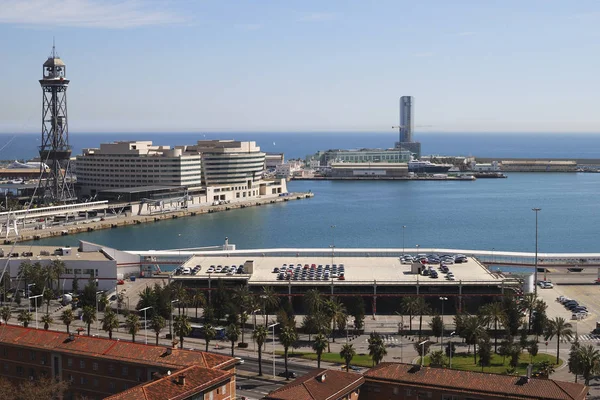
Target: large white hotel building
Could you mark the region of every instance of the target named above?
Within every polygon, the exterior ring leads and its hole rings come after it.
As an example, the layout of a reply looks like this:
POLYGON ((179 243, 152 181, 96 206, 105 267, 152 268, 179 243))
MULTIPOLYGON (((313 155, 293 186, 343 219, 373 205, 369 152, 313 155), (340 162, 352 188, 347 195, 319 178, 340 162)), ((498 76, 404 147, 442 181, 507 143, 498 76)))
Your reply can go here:
POLYGON ((87 196, 110 195, 111 193, 130 194, 135 191, 147 193, 163 188, 184 188, 193 203, 210 203, 216 201, 230 201, 267 195, 276 195, 287 192, 285 180, 262 180, 265 167, 265 155, 254 142, 244 142, 229 140, 202 140, 193 145, 176 146, 172 148, 168 146, 154 146, 151 141, 123 141, 101 144, 99 148, 84 149, 81 155, 77 156, 75 166, 79 196, 87 196))

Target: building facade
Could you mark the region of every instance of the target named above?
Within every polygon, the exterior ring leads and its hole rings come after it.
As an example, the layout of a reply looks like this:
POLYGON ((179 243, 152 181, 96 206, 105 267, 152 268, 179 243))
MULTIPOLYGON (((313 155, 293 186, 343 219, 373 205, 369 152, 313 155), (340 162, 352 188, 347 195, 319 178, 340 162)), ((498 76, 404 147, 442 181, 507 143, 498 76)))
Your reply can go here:
POLYGON ((353 179, 368 178, 373 178, 388 179, 408 177, 409 176, 408 165, 405 163, 388 163, 384 162, 374 163, 354 163, 332 163, 327 175, 332 177, 353 179))
POLYGON ((0 375, 15 383, 44 377, 68 381, 69 385, 65 400, 83 397, 90 399, 172 399, 205 399, 222 400, 235 398, 235 359, 223 355, 149 345, 69 334, 62 332, 39 330, 10 325, 3 325, 0 337, 0 375))
POLYGON ((328 166, 335 162, 338 163, 407 163, 411 158, 411 152, 406 150, 396 148, 394 149, 371 149, 349 150, 330 150, 317 153, 321 166, 328 166))
POLYGON ((411 96, 401 96, 399 103, 399 119, 400 124, 399 131, 400 129, 399 141, 400 143, 405 142, 413 142, 414 118, 414 98, 411 96))
POLYGON ((103 189, 126 188, 155 185, 158 186, 181 186, 192 187, 201 186, 202 159, 199 154, 187 153, 181 148, 172 149, 168 146, 154 146, 151 141, 122 141, 124 142, 104 143, 98 148, 84 149, 82 155, 76 157, 76 165, 77 185, 81 196, 93 196, 103 189))
POLYGON ((539 160, 504 160, 500 162, 502 171, 511 172, 577 172, 577 161, 539 160))

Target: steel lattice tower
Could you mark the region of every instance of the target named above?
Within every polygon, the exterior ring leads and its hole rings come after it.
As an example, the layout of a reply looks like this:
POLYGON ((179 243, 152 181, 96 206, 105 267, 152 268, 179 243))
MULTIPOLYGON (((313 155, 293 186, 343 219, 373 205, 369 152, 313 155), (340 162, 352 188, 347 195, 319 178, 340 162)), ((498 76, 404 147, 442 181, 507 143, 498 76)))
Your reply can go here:
POLYGON ((43 78, 39 81, 43 91, 42 108, 42 130, 41 145, 39 150, 41 165, 41 174, 45 169, 44 163, 50 169, 45 173, 46 179, 40 182, 41 195, 45 203, 63 203, 75 199, 74 183, 71 178, 69 163, 71 152, 68 139, 67 101, 66 93, 69 82, 66 78, 66 65, 56 54, 53 45, 52 54, 43 65, 43 78))

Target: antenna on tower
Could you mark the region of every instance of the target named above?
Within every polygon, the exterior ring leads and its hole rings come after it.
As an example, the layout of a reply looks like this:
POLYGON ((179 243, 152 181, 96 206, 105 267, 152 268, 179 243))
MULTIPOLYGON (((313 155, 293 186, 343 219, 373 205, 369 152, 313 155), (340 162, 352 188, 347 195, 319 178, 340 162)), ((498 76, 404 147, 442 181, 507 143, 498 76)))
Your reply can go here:
POLYGON ((53 41, 52 54, 52 58, 56 58, 55 55, 55 38, 53 35, 53 41))

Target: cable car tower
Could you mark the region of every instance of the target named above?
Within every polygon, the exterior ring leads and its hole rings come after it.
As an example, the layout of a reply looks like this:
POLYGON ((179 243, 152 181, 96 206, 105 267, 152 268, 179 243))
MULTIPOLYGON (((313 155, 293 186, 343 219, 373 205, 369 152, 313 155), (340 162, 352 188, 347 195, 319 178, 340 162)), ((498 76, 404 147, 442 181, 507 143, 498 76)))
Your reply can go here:
POLYGON ((69 164, 71 153, 68 137, 67 102, 66 92, 69 82, 66 78, 66 64, 56 55, 54 43, 52 53, 43 65, 43 79, 39 80, 43 92, 42 107, 42 131, 41 144, 39 148, 41 166, 40 176, 45 175, 45 179, 40 180, 39 187, 42 191, 41 196, 44 203, 62 203, 75 200, 74 182, 72 180, 69 164))

